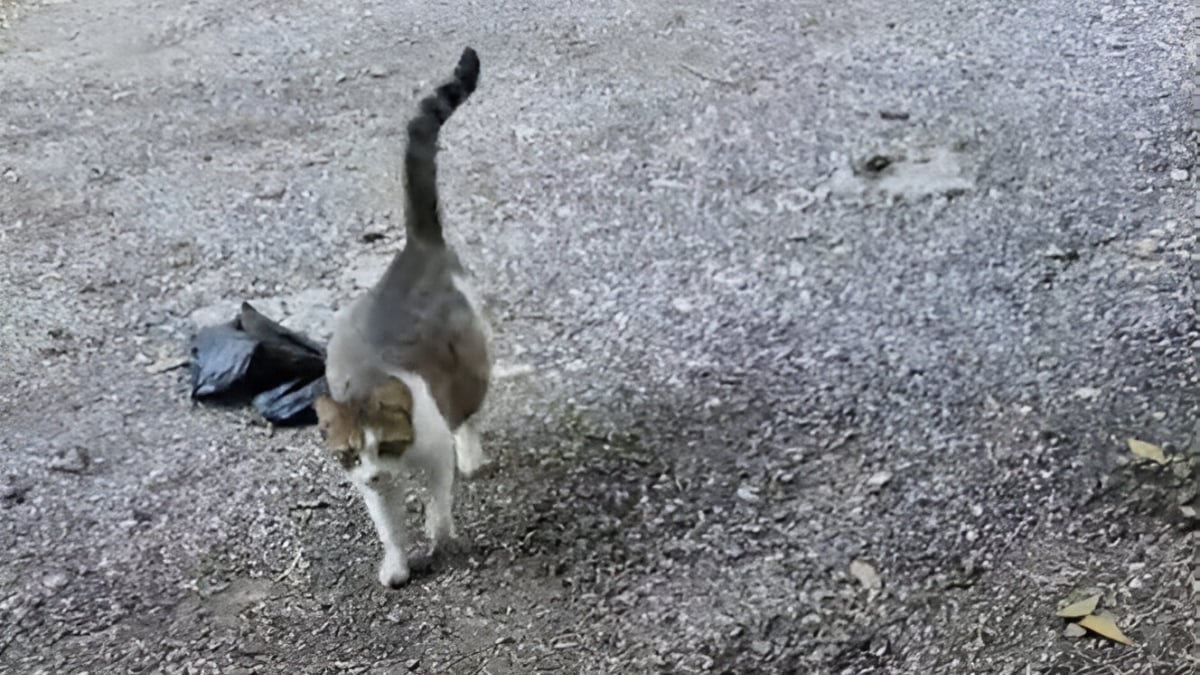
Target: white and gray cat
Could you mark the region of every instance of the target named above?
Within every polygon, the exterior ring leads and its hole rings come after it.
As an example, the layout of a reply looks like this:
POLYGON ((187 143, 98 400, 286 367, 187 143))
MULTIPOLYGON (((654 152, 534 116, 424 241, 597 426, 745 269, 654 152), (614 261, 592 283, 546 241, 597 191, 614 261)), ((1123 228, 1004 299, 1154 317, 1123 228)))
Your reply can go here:
POLYGON ((430 497, 426 510, 426 527, 435 553, 453 540, 452 491, 456 468, 468 476, 481 466, 483 457, 473 418, 482 405, 491 380, 490 331, 460 261, 444 240, 437 190, 436 158, 439 133, 443 124, 477 87, 480 65, 474 49, 465 48, 453 76, 420 102, 418 115, 408 123, 408 143, 404 161, 406 192, 406 242, 376 285, 340 313, 327 352, 326 371, 329 393, 315 401, 321 435, 362 495, 384 549, 378 580, 393 589, 407 583, 410 573, 404 522, 404 492, 399 480, 401 473, 414 468, 426 476, 430 497))

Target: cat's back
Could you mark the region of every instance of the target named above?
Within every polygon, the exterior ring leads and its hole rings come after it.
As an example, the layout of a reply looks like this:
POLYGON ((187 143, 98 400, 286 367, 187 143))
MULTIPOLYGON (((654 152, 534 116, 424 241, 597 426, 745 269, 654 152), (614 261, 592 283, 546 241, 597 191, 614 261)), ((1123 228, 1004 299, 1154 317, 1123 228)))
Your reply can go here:
POLYGON ((454 252, 446 246, 428 247, 418 244, 407 246, 396 258, 380 280, 363 299, 358 319, 362 337, 385 356, 390 365, 408 368, 415 367, 432 358, 432 352, 481 338, 483 329, 476 304, 463 290, 465 271, 454 252))
POLYGON ((415 241, 408 244, 393 260, 385 272, 369 292, 372 301, 383 307, 399 306, 410 304, 428 304, 432 301, 444 301, 448 299, 440 296, 448 288, 452 288, 454 278, 463 273, 463 268, 456 254, 450 247, 442 245, 434 246, 415 241))
POLYGON ((418 374, 426 380, 441 412, 454 427, 473 414, 483 402, 490 377, 489 325, 458 261, 451 250, 419 251, 406 248, 374 287, 346 309, 338 322, 326 369, 335 396, 353 396, 355 383, 369 381, 379 374, 401 370, 418 374))

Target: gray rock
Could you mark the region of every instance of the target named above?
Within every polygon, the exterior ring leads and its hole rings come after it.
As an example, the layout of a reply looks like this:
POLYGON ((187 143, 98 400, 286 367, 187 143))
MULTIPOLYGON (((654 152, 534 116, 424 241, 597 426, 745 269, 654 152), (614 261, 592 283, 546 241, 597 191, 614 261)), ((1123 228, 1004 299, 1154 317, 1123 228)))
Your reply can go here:
POLYGON ((60 451, 56 457, 47 464, 47 468, 53 471, 78 474, 86 471, 90 465, 90 457, 85 449, 75 446, 71 446, 60 451))

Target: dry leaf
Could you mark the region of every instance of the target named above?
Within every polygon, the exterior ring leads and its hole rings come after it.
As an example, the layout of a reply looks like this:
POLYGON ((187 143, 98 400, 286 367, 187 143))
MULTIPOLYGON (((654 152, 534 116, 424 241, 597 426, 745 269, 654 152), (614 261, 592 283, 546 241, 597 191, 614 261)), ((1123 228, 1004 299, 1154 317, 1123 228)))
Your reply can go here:
POLYGON ((1107 616, 1088 615, 1082 618, 1078 622, 1079 625, 1108 639, 1128 645, 1134 644, 1120 630, 1113 619, 1107 616))
POLYGON ((1096 608, 1101 596, 1096 594, 1074 603, 1070 604, 1056 612, 1056 616, 1064 618, 1074 619, 1084 617, 1092 613, 1096 608))
POLYGON ((1166 464, 1167 460, 1160 446, 1136 439, 1128 437, 1127 441, 1131 452, 1136 456, 1144 459, 1148 459, 1160 464, 1166 464))
POLYGON ((881 587, 881 580, 873 566, 866 562, 861 560, 854 560, 850 565, 850 574, 856 578, 864 588, 873 591, 878 591, 881 587))

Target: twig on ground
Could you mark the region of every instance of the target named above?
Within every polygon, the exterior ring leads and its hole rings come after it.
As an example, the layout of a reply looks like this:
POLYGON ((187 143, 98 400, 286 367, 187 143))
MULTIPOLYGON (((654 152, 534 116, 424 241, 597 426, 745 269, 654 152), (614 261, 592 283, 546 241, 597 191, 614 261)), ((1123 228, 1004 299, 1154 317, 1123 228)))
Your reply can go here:
POLYGON ((441 672, 449 673, 452 667, 465 660, 491 650, 495 650, 499 646, 499 642, 470 652, 465 653, 450 661, 444 666, 441 672))
POLYGON ((704 80, 728 86, 738 86, 738 82, 732 81, 707 74, 686 63, 680 62, 679 67, 688 72, 704 80))
POLYGON ((274 579, 274 583, 278 583, 291 575, 297 566, 301 558, 302 550, 298 549, 292 561, 284 571, 274 579))

